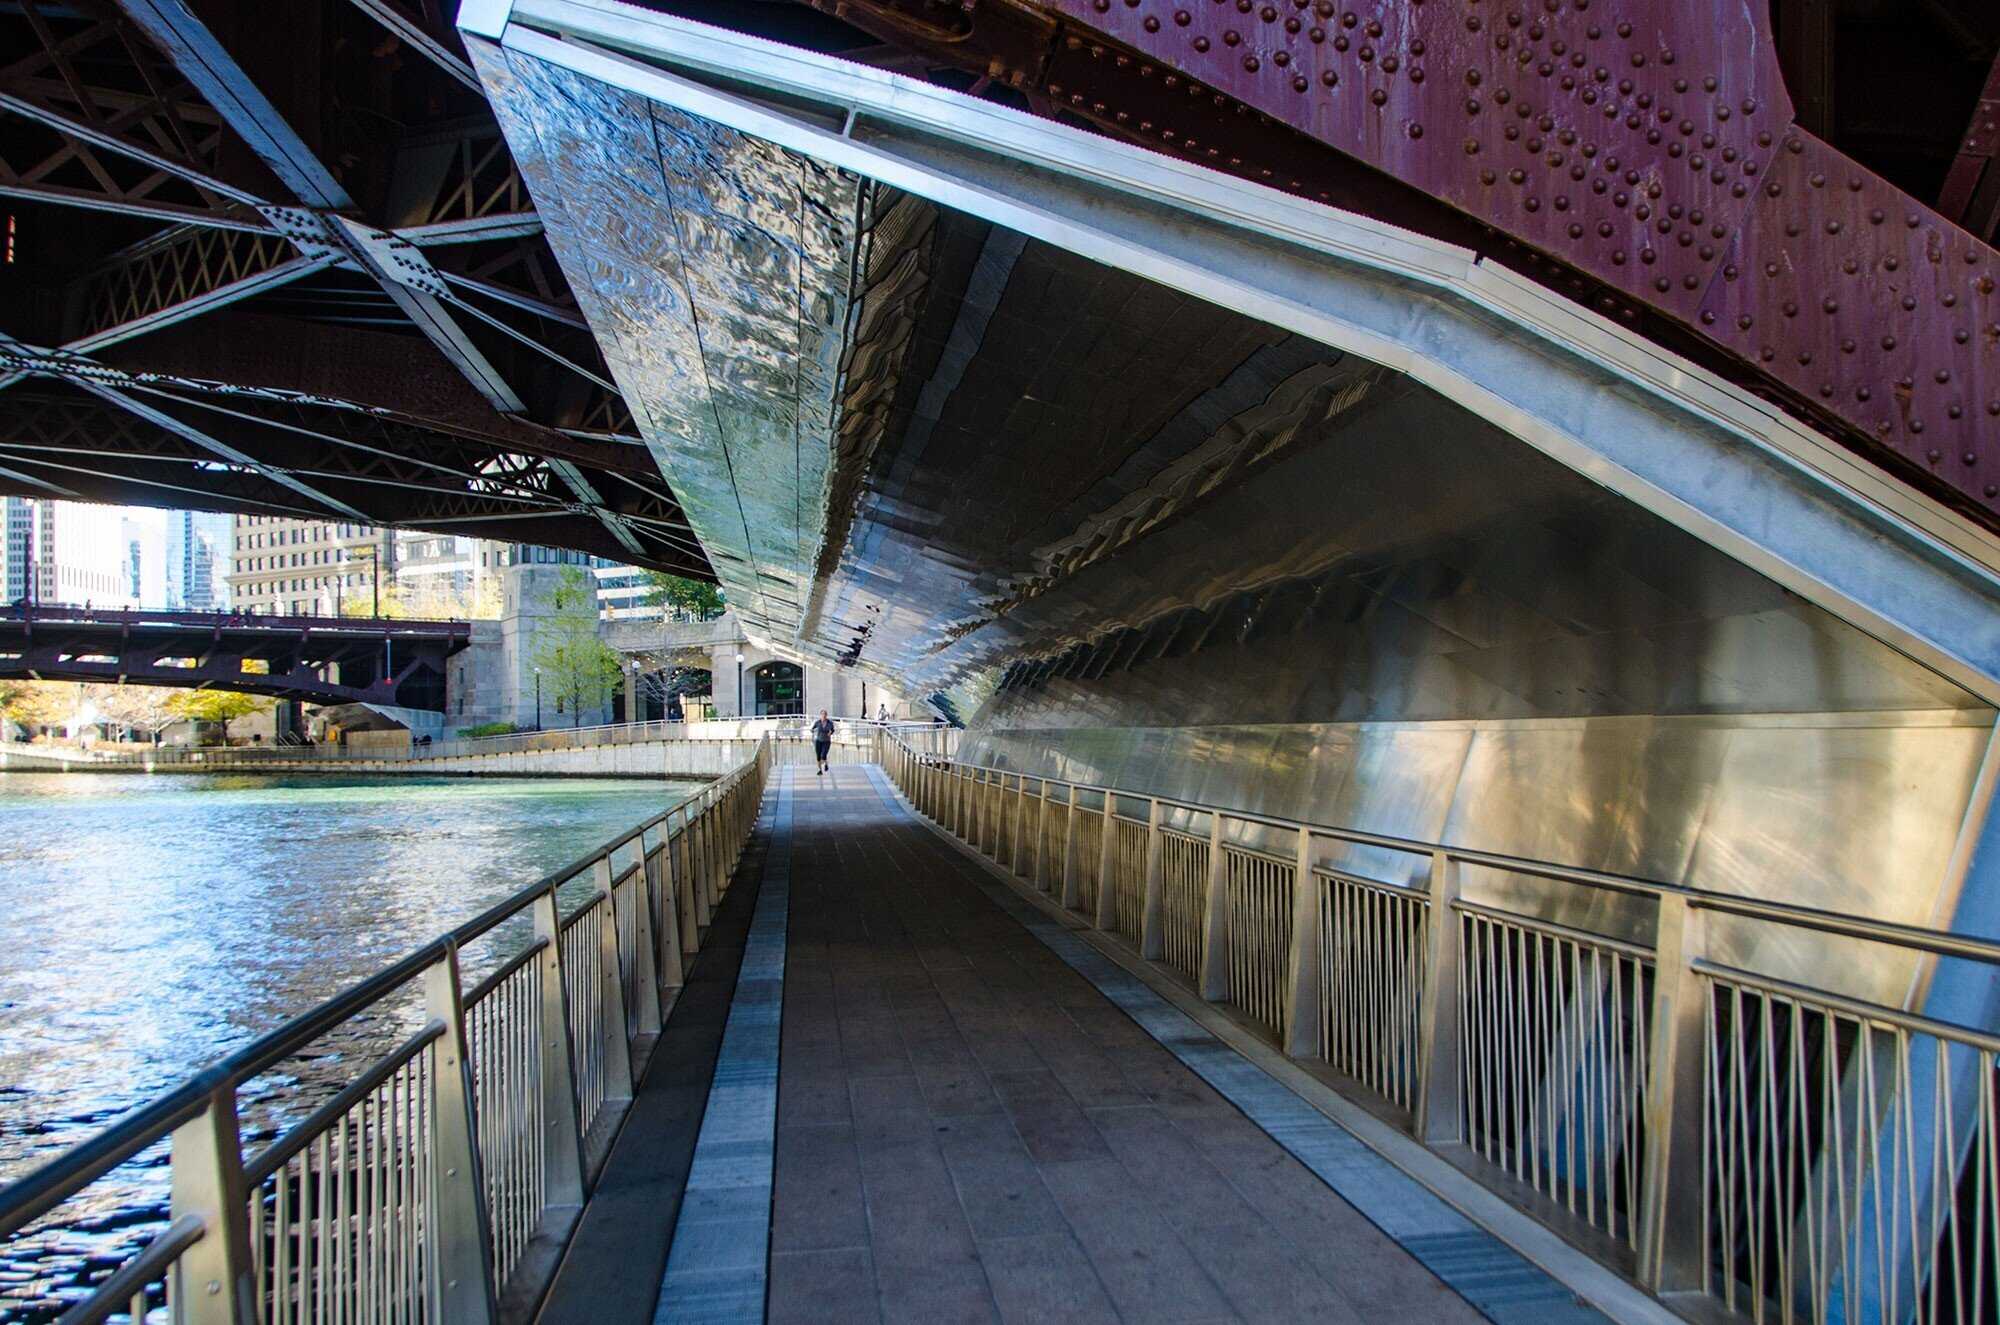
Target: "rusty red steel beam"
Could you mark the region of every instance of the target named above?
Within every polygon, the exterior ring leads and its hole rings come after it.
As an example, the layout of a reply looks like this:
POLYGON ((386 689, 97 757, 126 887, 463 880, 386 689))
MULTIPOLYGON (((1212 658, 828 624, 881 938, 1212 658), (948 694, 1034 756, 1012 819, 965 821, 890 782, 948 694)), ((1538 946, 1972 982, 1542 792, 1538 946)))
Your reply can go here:
POLYGON ((1940 195, 1939 211, 1976 235, 1992 241, 2000 224, 2000 180, 1994 179, 1996 159, 2000 159, 2000 54, 1996 54, 1993 64, 1940 195))
POLYGON ((1557 271, 1532 273, 1768 395, 1922 489, 1996 525, 2000 514, 2000 252, 1797 125, 1764 5, 1730 0, 969 0, 809 0, 897 44, 931 53, 1150 146, 1305 195, 1417 227, 1534 269, 1541 254, 1557 271))

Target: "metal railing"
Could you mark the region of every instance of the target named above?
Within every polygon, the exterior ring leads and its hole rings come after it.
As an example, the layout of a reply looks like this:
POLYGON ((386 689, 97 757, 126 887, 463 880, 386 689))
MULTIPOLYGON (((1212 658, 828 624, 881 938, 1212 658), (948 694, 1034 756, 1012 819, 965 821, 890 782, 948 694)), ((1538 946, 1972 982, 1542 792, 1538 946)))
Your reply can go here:
POLYGON ((885 768, 917 810, 1231 1013, 1344 1092, 1355 1093, 1659 1295, 1700 1300, 1763 1322, 1964 1322, 2000 1318, 2000 1035, 1721 964, 1708 941, 1713 918, 1880 946, 1934 971, 1941 960, 2000 966, 2000 943, 1592 870, 1314 824, 960 762, 886 735, 885 768), (1551 893, 1615 894, 1652 910, 1654 942, 1638 944, 1466 898, 1460 882, 1468 866, 1551 893), (1327 864, 1341 846, 1415 858, 1422 887, 1363 877, 1327 864))
MULTIPOLYGON (((323 762, 395 762, 640 744, 669 740, 747 740, 772 732, 791 738, 802 734, 811 720, 798 714, 721 720, 667 721, 554 728, 486 737, 377 748, 321 744, 213 747, 165 746, 98 754, 78 753, 69 762, 151 767, 241 767, 272 763, 323 762)), ((899 731, 906 740, 945 747, 944 733, 952 731, 940 724, 887 722, 865 719, 836 719, 842 732, 899 731)))
POLYGON ((164 1143, 170 1151, 171 1197, 166 1226, 63 1316, 75 1324, 111 1320, 313 1325, 318 1322, 491 1322, 532 1317, 633 1096, 633 1089, 752 828, 773 761, 773 743, 761 740, 746 760, 713 783, 222 1061, 0 1192, 0 1239, 16 1239, 87 1199, 91 1183, 164 1143), (276 1138, 246 1154, 237 1105, 245 1084, 278 1075, 334 1031, 398 1015, 401 999, 421 1000, 418 1028, 276 1138), (468 988, 460 958, 477 944, 495 965, 468 988))

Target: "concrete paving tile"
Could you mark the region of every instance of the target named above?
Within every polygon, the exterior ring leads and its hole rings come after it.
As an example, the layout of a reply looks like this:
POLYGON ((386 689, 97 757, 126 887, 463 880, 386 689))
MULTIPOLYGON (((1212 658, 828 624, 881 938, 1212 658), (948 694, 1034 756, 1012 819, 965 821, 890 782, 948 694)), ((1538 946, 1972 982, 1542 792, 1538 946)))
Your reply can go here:
POLYGON ((1035 1100, 1070 1099, 1055 1077, 1045 1066, 1038 1066, 1030 1071, 988 1072, 989 1083, 1004 1103, 1024 1102, 1035 1100))
POLYGON ((975 1242, 952 1178, 941 1163, 936 1171, 905 1169, 866 1174, 865 1181, 870 1238, 880 1279, 886 1281, 892 1270, 942 1259, 974 1257, 975 1242))
POLYGON ((777 1137, 772 1222, 773 1251, 795 1251, 867 1246, 870 1236, 859 1162, 850 1125, 781 1128, 777 1137))
POLYGON ((1268 1224, 1261 1220, 1247 1224, 1205 1227, 1184 1233, 1185 1244, 1245 1322, 1270 1322, 1277 1325, 1306 1320, 1333 1325, 1361 1325, 1362 1318, 1355 1308, 1307 1265, 1300 1253, 1268 1224))
POLYGON ((777 1124, 780 1130, 792 1127, 849 1123, 852 1117, 848 1082, 844 1075, 794 1074, 788 1066, 781 1070, 777 1124))
POLYGON ((1173 1123, 1151 1108, 1087 1111, 1089 1118, 1134 1180, 1150 1194, 1169 1220, 1184 1230, 1195 1226, 1239 1224, 1257 1219, 1257 1215, 1214 1164, 1178 1132, 1173 1123))
POLYGON ((821 1325, 829 1321, 864 1323, 881 1320, 871 1256, 865 1246, 835 1250, 774 1253, 771 1258, 769 1299, 765 1325, 821 1325))
POLYGON ((914 1074, 907 1074, 894 1076, 850 1077, 849 1084, 850 1103, 854 1118, 858 1122, 886 1113, 923 1110, 927 1106, 914 1074))
POLYGON ((999 1315, 1004 1322, 1088 1325, 1120 1319, 1081 1246, 1066 1232, 1034 1237, 1004 1238, 981 1243, 982 1260, 999 1315))
POLYGON ((1102 1136, 1086 1115, 1064 1092, 1058 1094, 1005 1100, 1005 1107, 1030 1155, 1040 1164, 1056 1164, 1088 1159, 1109 1159, 1113 1156, 1102 1136))
POLYGON ((1233 1310, 1196 1259, 1166 1222, 1143 1208, 1124 1218, 1090 1220, 1075 1228, 1075 1235, 1117 1309, 1128 1319, 1165 1322, 1230 1316, 1233 1310))
POLYGON ((978 1325, 999 1319, 986 1277, 978 1261, 970 1258, 961 1261, 916 1265, 879 1277, 879 1303, 881 1319, 888 1325, 978 1325))

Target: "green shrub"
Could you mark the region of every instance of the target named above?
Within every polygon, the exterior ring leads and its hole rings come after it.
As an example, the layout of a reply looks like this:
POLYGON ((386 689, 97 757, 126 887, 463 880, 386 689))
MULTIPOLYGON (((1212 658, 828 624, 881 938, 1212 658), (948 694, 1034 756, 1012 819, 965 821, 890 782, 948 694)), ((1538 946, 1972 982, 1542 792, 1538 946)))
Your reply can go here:
POLYGON ((458 729, 457 736, 461 738, 478 738, 512 734, 519 730, 514 724, 504 721, 496 721, 458 729))

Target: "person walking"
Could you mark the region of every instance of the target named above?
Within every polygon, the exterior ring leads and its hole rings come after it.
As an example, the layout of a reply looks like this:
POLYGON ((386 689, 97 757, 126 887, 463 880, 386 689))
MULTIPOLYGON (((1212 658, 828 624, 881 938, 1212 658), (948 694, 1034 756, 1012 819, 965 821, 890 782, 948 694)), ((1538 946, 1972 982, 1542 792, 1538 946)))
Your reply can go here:
POLYGON ((823 775, 827 772, 831 741, 834 725, 824 708, 810 728, 817 767, 816 775, 823 775))

